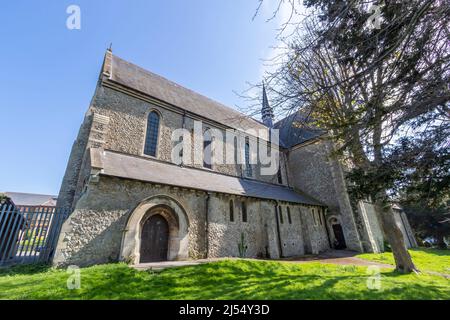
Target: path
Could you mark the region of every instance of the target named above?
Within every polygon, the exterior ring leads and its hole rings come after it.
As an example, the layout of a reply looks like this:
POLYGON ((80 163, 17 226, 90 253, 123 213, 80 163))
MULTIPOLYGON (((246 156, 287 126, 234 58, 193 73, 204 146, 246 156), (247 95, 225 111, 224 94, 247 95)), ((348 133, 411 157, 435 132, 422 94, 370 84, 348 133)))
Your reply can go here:
MULTIPOLYGON (((316 262, 332 264, 344 265, 367 266, 377 266, 383 268, 394 268, 394 266, 366 260, 355 257, 358 253, 352 251, 342 250, 330 250, 318 255, 310 255, 272 260, 262 260, 265 261, 279 261, 293 263, 299 263, 316 262)), ((196 265, 228 259, 238 259, 236 258, 214 258, 210 259, 203 259, 184 261, 167 261, 161 262, 143 263, 132 266, 139 270, 145 270, 149 269, 156 270, 161 270, 166 268, 196 265)), ((261 259, 247 259, 250 260, 257 260, 261 261, 261 259)))
POLYGON ((381 268, 394 268, 394 266, 389 264, 385 264, 377 262, 367 260, 356 257, 358 253, 353 251, 343 250, 328 250, 328 251, 321 253, 317 255, 310 255, 280 259, 279 261, 285 261, 295 263, 318 262, 323 263, 343 265, 368 266, 377 266, 381 268))

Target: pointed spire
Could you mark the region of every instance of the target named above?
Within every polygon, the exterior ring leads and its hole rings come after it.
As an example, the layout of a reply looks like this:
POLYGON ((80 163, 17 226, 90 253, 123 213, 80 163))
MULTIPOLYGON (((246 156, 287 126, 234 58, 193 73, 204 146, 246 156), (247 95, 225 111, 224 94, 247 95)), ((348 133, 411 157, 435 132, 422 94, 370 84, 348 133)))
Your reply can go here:
POLYGON ((262 120, 265 125, 270 128, 274 127, 273 126, 273 120, 274 116, 273 111, 269 104, 267 96, 264 81, 263 84, 263 97, 261 113, 262 115, 262 120))

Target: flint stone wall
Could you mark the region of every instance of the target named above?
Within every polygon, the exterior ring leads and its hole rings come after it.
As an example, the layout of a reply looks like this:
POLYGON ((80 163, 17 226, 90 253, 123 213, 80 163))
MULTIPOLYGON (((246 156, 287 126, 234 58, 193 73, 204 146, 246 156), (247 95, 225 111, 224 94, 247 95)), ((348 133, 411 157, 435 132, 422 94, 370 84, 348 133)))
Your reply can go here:
MULTIPOLYGON (((106 135, 104 148, 129 154, 143 156, 145 134, 148 114, 152 111, 158 112, 160 116, 160 129, 157 150, 157 158, 165 161, 172 162, 171 156, 172 148, 175 143, 171 141, 172 133, 174 130, 184 128, 191 133, 191 139, 194 139, 193 129, 194 131, 194 120, 186 115, 183 127, 183 113, 172 111, 158 105, 152 104, 106 87, 100 87, 94 97, 90 112, 106 116, 110 119, 108 134, 106 135)), ((226 174, 240 177, 245 175, 245 170, 242 170, 243 165, 225 164, 225 149, 233 147, 233 142, 227 141, 229 145, 223 144, 223 160, 224 164, 213 165, 212 170, 226 174)), ((279 183, 276 172, 272 175, 260 175, 260 164, 253 164, 252 169, 253 173, 252 178, 262 181, 273 183, 279 183)), ((211 129, 215 129, 220 131, 225 139, 226 133, 223 127, 219 127, 203 118, 203 126, 202 130, 211 129)), ((283 184, 287 185, 287 175, 285 163, 285 157, 280 151, 282 173, 283 179, 283 184)), ((200 150, 195 150, 195 144, 192 142, 191 162, 183 165, 202 168, 202 163, 198 164, 194 163, 194 150, 199 154, 200 150)), ((235 131, 236 135, 245 139, 245 133, 235 131)), ((195 138, 203 141, 201 137, 194 136, 195 138)), ((203 142, 197 145, 203 148, 203 142)))
MULTIPOLYGON (((96 184, 90 183, 82 194, 73 212, 64 224, 60 235, 54 260, 54 265, 66 265, 73 264, 81 266, 119 261, 122 241, 128 218, 138 204, 152 196, 165 195, 178 202, 184 209, 188 218, 188 234, 189 242, 187 256, 192 259, 235 256, 240 256, 238 245, 241 240, 241 234, 244 234, 244 244, 247 248, 245 257, 265 257, 278 258, 280 254, 279 250, 275 216, 275 202, 220 194, 210 194, 208 224, 206 222, 206 213, 207 193, 110 177, 102 176, 96 184), (241 201, 247 201, 247 222, 242 221, 241 201), (235 205, 234 222, 230 221, 229 203, 231 199, 235 205)), ((287 215, 284 219, 284 223, 279 225, 284 256, 303 255, 305 246, 303 228, 298 212, 304 210, 303 206, 283 203, 284 211, 287 205, 291 206, 292 224, 288 223, 287 215)), ((314 251, 327 249, 327 246, 320 245, 323 232, 308 228, 314 251)))
POLYGON ((288 161, 289 167, 290 179, 295 187, 301 190, 328 206, 327 219, 332 215, 339 216, 348 248, 354 250, 359 251, 363 251, 359 236, 344 179, 341 167, 338 162, 330 157, 331 151, 331 147, 329 143, 319 140, 319 141, 307 144, 303 146, 295 147, 290 151, 288 161))
POLYGON ((73 212, 64 224, 60 235, 54 260, 54 264, 59 265, 74 264, 82 266, 101 263, 106 263, 119 260, 122 239, 128 217, 136 206, 145 199, 157 195, 167 195, 177 200, 186 210, 189 221, 189 258, 205 258, 205 194, 176 189, 163 186, 116 178, 101 176, 97 184, 90 184, 80 198, 73 212))

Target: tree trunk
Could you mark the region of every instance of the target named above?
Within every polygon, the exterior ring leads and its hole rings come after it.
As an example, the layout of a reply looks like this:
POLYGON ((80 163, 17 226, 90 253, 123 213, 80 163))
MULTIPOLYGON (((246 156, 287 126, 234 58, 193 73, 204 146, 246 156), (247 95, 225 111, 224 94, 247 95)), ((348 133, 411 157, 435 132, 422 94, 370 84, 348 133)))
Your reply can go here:
POLYGON ((395 220, 393 211, 391 206, 388 201, 377 200, 375 203, 377 210, 378 214, 380 218, 383 230, 389 244, 390 244, 394 257, 396 266, 396 270, 402 273, 418 272, 419 271, 415 266, 405 244, 403 235, 395 220))
POLYGON ((447 249, 447 245, 444 240, 444 236, 443 235, 439 235, 438 237, 437 235, 437 247, 441 249, 447 249))

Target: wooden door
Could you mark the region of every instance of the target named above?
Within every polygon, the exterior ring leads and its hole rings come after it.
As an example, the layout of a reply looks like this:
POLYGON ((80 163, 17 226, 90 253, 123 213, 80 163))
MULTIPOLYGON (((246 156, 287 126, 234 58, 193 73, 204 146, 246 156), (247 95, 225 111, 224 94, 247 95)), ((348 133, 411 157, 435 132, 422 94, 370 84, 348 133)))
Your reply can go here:
POLYGON ((163 261, 167 260, 168 247, 169 229, 168 224, 165 218, 158 214, 150 217, 144 224, 142 228, 141 238, 140 259, 140 263, 163 261))

